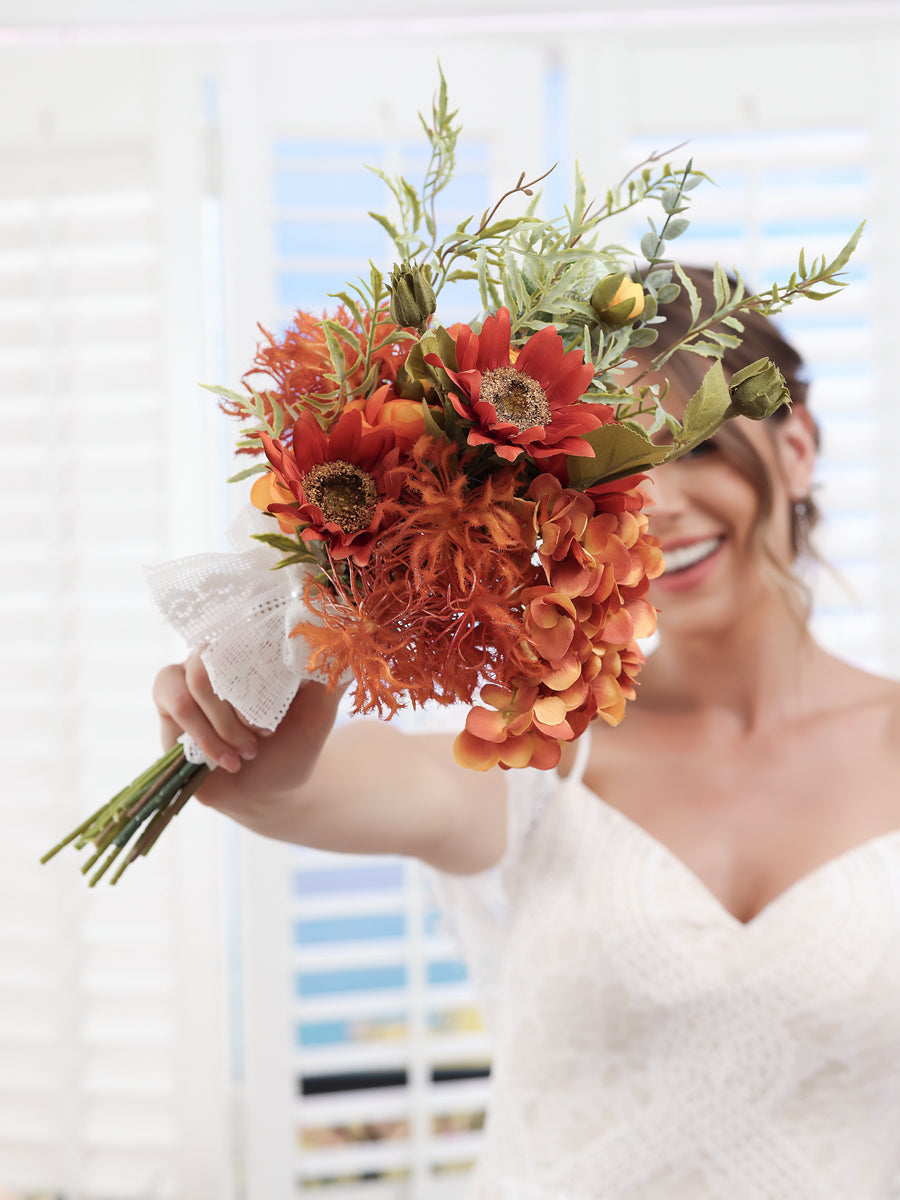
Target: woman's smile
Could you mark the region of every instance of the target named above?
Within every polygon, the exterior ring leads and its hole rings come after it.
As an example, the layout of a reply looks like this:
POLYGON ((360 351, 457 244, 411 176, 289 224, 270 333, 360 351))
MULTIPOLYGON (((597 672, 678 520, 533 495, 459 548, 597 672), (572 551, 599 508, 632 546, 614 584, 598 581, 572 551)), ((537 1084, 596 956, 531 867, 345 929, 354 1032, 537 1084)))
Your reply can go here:
POLYGON ((671 592, 686 590, 703 582, 713 571, 725 541, 723 534, 693 539, 682 539, 662 546, 666 566, 663 575, 656 580, 654 586, 662 591, 671 592))

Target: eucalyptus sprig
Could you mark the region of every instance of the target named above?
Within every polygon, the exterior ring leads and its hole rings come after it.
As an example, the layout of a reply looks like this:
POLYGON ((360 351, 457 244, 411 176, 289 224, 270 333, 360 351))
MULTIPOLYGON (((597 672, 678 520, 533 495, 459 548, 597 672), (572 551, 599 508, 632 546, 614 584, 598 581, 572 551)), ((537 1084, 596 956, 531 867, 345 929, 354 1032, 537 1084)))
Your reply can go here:
POLYGON ((675 341, 663 352, 653 357, 648 364, 635 378, 635 383, 666 363, 676 351, 684 349, 703 356, 720 359, 726 350, 741 345, 743 327, 739 314, 754 311, 766 316, 777 315, 798 296, 817 301, 834 296, 848 284, 840 276, 857 246, 865 226, 863 221, 831 261, 823 254, 807 264, 805 251, 800 249, 797 268, 785 284, 774 283, 762 292, 749 292, 741 274, 736 269, 730 277, 718 263, 714 268, 713 279, 715 306, 711 313, 702 314, 700 297, 688 274, 676 262, 673 267, 681 286, 685 288, 690 301, 691 323, 684 335, 675 341))

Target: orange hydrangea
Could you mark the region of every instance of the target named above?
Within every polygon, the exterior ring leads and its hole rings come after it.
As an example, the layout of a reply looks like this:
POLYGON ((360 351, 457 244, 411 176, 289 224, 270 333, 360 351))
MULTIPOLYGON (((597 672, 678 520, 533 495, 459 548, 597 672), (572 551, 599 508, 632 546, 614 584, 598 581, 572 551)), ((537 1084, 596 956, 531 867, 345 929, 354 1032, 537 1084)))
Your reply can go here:
POLYGON ((530 671, 507 679, 506 687, 482 689, 480 699, 490 707, 473 706, 453 750, 460 764, 480 770, 528 765, 546 769, 557 764, 562 743, 579 736, 596 716, 614 725, 624 716, 626 700, 635 698, 635 678, 644 659, 636 640, 650 635, 655 627, 656 612, 645 598, 650 579, 662 572, 662 558, 657 541, 647 534, 647 518, 625 497, 606 487, 594 497, 564 487, 550 474, 535 479, 528 493, 535 502, 533 517, 537 554, 545 580, 522 593, 524 629, 534 656, 530 671))

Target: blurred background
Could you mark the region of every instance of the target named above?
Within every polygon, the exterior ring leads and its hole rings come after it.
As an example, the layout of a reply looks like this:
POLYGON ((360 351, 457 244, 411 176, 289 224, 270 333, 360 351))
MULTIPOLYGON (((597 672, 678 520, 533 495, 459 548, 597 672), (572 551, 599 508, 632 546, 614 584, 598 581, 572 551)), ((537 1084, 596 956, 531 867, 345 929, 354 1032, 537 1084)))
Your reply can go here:
MULTIPOLYGON (((260 324, 278 333, 298 305, 316 311, 371 258, 387 270, 391 249, 367 210, 391 211, 383 184, 361 164, 418 178, 426 163, 417 111, 429 111, 441 64, 464 127, 456 179, 441 205, 444 225, 483 211, 520 177, 560 164, 544 185, 542 212, 552 216, 570 199, 575 159, 598 194, 655 151, 693 163, 716 181, 694 193, 693 227, 672 249, 684 262, 736 264, 757 287, 790 274, 799 252, 833 254, 863 218, 868 230, 847 274, 853 285, 825 304, 799 303, 783 322, 811 363, 813 407, 824 430, 818 494, 827 515, 819 546, 841 576, 817 575, 816 629, 827 645, 858 663, 900 674, 900 490, 896 485, 897 197, 900 192, 900 5, 893 0, 651 3, 508 0, 333 0, 326 8, 298 0, 0 0, 0 342, 3 776, 0 848, 0 1197, 4 1200, 285 1200, 298 1194, 423 1199, 460 1196, 483 1121, 490 1043, 475 1014, 470 985, 417 868, 398 859, 355 859, 296 850, 240 834, 198 806, 115 888, 86 889, 74 854, 39 868, 38 856, 158 754, 150 687, 158 666, 183 654, 148 601, 143 565, 225 546, 224 531, 247 492, 227 484, 234 430, 198 382, 236 385, 252 359, 260 324)), ((446 321, 475 316, 477 298, 463 286, 441 313, 446 321)), ((609 230, 609 239, 636 246, 644 226, 640 214, 609 230)))

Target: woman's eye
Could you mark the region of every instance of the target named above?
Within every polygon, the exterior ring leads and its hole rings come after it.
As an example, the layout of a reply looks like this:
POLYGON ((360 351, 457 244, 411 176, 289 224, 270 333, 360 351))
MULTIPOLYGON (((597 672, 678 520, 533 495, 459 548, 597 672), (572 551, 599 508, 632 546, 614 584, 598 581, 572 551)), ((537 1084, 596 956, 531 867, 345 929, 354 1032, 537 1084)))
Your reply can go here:
POLYGON ((696 460, 716 452, 718 448, 714 439, 706 439, 680 457, 684 461, 696 460))

